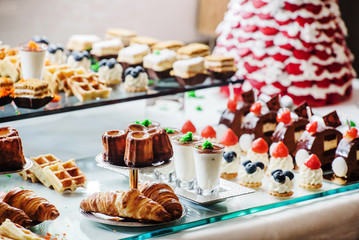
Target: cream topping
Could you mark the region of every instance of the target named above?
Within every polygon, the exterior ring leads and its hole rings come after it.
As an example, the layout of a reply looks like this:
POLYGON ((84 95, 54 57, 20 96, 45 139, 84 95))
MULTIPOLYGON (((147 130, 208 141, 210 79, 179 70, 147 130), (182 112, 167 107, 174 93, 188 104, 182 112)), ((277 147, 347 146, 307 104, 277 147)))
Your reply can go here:
POLYGON ((82 60, 78 61, 75 60, 74 56, 70 55, 67 60, 67 64, 74 68, 81 68, 81 67, 85 69, 87 71, 89 70, 91 66, 91 63, 90 59, 89 59, 85 57, 82 58, 82 60))
POLYGON ((107 84, 114 84, 122 82, 122 77, 123 69, 121 65, 119 64, 115 64, 115 66, 111 69, 107 66, 106 65, 99 68, 98 75, 99 73, 99 81, 103 82, 107 84))
POLYGON ((67 60, 67 57, 65 53, 60 49, 58 49, 54 52, 56 53, 51 53, 47 52, 46 55, 46 59, 50 61, 50 63, 63 64, 65 64, 67 60))
POLYGON ((264 170, 258 167, 257 168, 255 172, 251 174, 247 173, 244 166, 242 164, 239 169, 238 176, 241 182, 242 181, 248 183, 258 183, 262 182, 264 175, 264 170))
POLYGON ((269 173, 276 169, 282 169, 283 171, 290 170, 290 171, 294 169, 294 166, 292 157, 289 154, 288 156, 280 158, 271 157, 270 160, 268 167, 268 171, 269 173))
POLYGON ((162 49, 164 50, 159 50, 158 53, 154 53, 146 55, 143 59, 145 69, 146 68, 150 68, 156 71, 162 71, 173 68, 172 67, 172 66, 176 59, 176 52, 168 49, 162 49))
POLYGON ((267 166, 269 161, 268 156, 268 154, 266 153, 260 154, 262 153, 256 153, 252 151, 254 150, 250 149, 249 149, 247 153, 247 159, 252 161, 253 162, 261 162, 266 166, 267 166))
POLYGON ((113 55, 117 55, 119 50, 121 50, 124 46, 121 40, 117 38, 114 38, 114 39, 98 42, 97 42, 92 45, 92 49, 91 52, 93 55, 100 56, 113 55))
POLYGON ((293 185, 293 181, 290 180, 288 176, 285 176, 285 181, 284 183, 280 183, 274 180, 275 179, 271 176, 269 180, 269 187, 270 191, 281 193, 285 193, 289 192, 293 189, 294 183, 293 185))
POLYGON ((147 73, 145 73, 141 72, 138 76, 139 77, 135 78, 130 74, 125 77, 125 84, 124 82, 125 87, 134 88, 142 89, 143 88, 147 88, 148 84, 148 77, 147 73))
POLYGON ((238 157, 238 155, 233 161, 229 163, 222 158, 221 167, 221 171, 220 169, 221 174, 224 173, 238 173, 238 171, 240 167, 240 161, 238 157))
POLYGON ((150 48, 147 46, 149 45, 141 44, 134 44, 132 45, 122 49, 118 52, 118 60, 121 62, 126 62, 131 64, 135 64, 143 62, 143 57, 148 54, 150 53, 150 48))
POLYGON ((321 168, 313 170, 304 165, 303 164, 300 168, 299 172, 300 182, 307 185, 315 185, 322 184, 323 178, 323 172, 321 168))

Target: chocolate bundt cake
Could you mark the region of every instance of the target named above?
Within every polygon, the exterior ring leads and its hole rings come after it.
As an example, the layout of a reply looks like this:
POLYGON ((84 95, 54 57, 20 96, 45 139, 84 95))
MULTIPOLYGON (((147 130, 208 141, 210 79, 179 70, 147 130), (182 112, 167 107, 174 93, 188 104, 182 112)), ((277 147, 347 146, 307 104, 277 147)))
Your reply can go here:
POLYGON ((8 127, 2 127, 0 130, 0 171, 12 171, 22 169, 22 168, 26 162, 23 154, 22 143, 17 131, 18 130, 8 127))
POLYGON ((167 134, 166 130, 162 128, 153 128, 148 130, 148 132, 152 138, 153 144, 153 148, 154 162, 160 162, 165 160, 169 160, 173 155, 173 151, 171 142, 168 135, 167 134))
POLYGON ((133 123, 135 124, 131 124, 126 127, 125 132, 127 133, 137 131, 145 131, 147 129, 144 125, 133 123))
POLYGON ((142 167, 151 166, 153 162, 153 145, 152 138, 150 134, 144 131, 136 131, 128 133, 126 141, 125 154, 124 160, 126 165, 130 167, 142 167))
POLYGON ((124 166, 125 164, 124 160, 126 141, 127 134, 125 131, 119 130, 112 130, 104 133, 102 137, 102 140, 104 148, 103 153, 103 157, 104 161, 108 162, 115 165, 124 166))

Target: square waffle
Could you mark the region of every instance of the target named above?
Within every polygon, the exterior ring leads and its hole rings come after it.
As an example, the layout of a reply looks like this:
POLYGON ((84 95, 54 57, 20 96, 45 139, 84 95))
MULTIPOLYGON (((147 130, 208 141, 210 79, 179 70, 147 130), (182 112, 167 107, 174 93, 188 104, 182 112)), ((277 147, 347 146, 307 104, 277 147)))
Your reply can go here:
POLYGON ((38 179, 33 172, 29 170, 26 170, 19 173, 19 174, 25 181, 30 180, 32 181, 32 183, 40 182, 39 181, 38 179))
POLYGON ((29 169, 40 181, 42 183, 47 187, 51 187, 51 183, 47 180, 45 175, 44 173, 44 169, 45 167, 54 165, 61 162, 62 161, 51 154, 47 154, 45 155, 41 155, 37 157, 31 157, 31 159, 33 162, 33 166, 29 169))
POLYGON ((68 189, 72 191, 75 191, 77 187, 81 187, 85 188, 87 180, 85 176, 80 169, 75 163, 75 159, 71 159, 66 162, 61 162, 54 165, 48 166, 44 168, 44 173, 47 179, 51 184, 57 192, 62 193, 63 191, 68 189))
POLYGON ((95 74, 89 74, 87 75, 81 75, 73 76, 70 80, 69 78, 68 84, 71 89, 73 93, 79 100, 83 102, 84 101, 90 100, 98 98, 108 98, 111 91, 111 88, 107 88, 105 84, 98 81, 98 76, 95 74))

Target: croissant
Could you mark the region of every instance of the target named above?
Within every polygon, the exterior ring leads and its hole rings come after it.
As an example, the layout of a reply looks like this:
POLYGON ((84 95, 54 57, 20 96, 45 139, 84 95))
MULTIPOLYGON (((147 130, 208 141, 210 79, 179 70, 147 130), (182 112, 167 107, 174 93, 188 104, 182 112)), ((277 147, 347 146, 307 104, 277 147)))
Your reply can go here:
POLYGON ((25 212, 19 209, 12 207, 6 203, 4 202, 0 202, 0 223, 4 222, 7 218, 9 219, 13 222, 23 226, 26 227, 30 226, 31 222, 32 222, 30 218, 25 214, 25 212))
POLYGON ((43 240, 45 239, 41 237, 27 229, 26 229, 19 225, 10 221, 9 219, 6 219, 0 226, 0 239, 10 239, 27 240, 43 240), (4 237, 2 238, 1 237, 2 235, 4 237))
POLYGON ((172 215, 172 219, 177 219, 181 217, 183 210, 183 208, 178 198, 170 186, 164 183, 148 182, 141 182, 138 186, 139 191, 145 196, 162 205, 165 209, 168 212, 172 215))
POLYGON ((4 196, 3 201, 7 203, 11 206, 22 210, 29 216, 31 220, 35 221, 42 222, 46 220, 52 220, 56 219, 59 215, 59 213, 55 206, 48 201, 44 198, 37 196, 33 191, 29 190, 25 190, 18 188, 14 188, 16 189, 11 190, 4 196))
POLYGON ((142 195, 137 189, 132 189, 127 191, 119 191, 103 192, 95 193, 90 196, 82 201, 80 205, 81 209, 88 212, 97 212, 111 216, 116 216, 135 219, 140 220, 148 221, 165 222, 170 220, 171 216, 161 205, 142 195))

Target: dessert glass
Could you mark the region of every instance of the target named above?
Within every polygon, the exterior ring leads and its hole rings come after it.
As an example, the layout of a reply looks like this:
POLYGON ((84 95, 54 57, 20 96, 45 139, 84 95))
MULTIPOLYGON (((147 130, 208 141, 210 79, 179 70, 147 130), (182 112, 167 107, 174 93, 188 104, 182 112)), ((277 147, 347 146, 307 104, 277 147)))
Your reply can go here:
POLYGON ((21 65, 22 77, 25 79, 33 78, 38 79, 42 79, 45 65, 45 60, 47 45, 43 43, 37 43, 37 48, 30 48, 28 44, 24 44, 19 45, 19 52, 21 65))
POLYGON ((172 138, 173 149, 174 153, 174 161, 176 177, 176 186, 181 188, 188 189, 188 190, 193 189, 196 175, 195 166, 192 148, 194 144, 199 142, 202 139, 198 136, 193 136, 193 141, 180 141, 183 135, 179 135, 172 138))
POLYGON ((202 143, 197 143, 193 145, 193 150, 195 166, 196 178, 196 189, 198 194, 203 195, 209 195, 218 194, 219 192, 220 169, 224 147, 223 145, 213 143, 213 148, 208 149, 204 149, 202 143))

